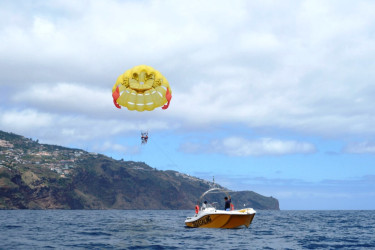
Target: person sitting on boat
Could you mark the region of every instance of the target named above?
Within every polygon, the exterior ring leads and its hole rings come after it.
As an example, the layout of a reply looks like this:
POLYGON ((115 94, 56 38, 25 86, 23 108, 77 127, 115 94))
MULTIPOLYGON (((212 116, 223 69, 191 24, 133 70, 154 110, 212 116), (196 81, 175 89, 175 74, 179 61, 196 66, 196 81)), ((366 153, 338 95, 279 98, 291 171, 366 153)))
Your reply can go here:
POLYGON ((230 209, 231 205, 230 207, 231 201, 231 197, 229 194, 229 200, 228 197, 226 197, 224 198, 225 202, 225 209, 223 210, 230 211, 231 207, 230 209))
POLYGON ((202 210, 205 210, 207 207, 207 201, 204 201, 203 205, 202 203, 202 210))

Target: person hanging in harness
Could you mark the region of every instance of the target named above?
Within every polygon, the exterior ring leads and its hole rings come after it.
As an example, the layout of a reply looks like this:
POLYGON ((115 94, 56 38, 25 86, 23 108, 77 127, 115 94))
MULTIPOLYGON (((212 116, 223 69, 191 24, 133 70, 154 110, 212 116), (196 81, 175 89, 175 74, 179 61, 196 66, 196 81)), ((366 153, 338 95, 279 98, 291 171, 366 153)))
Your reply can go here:
POLYGON ((147 144, 148 138, 148 132, 141 132, 141 143, 143 144, 147 144))

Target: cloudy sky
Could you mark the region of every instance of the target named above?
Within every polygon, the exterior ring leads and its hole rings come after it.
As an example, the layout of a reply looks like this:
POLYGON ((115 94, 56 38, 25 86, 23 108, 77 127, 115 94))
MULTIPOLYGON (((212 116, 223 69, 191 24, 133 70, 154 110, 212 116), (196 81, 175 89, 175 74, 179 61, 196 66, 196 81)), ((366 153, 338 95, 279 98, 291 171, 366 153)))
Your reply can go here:
POLYGON ((308 1, 130 1, 74 1, 62 0, 40 1, 3 1, 0 6, 0 130, 17 133, 47 143, 79 148, 92 152, 102 153, 117 159, 142 161, 160 170, 171 169, 208 180, 215 176, 215 181, 233 190, 250 190, 279 199, 281 209, 375 209, 375 46, 375 1, 316 0, 308 1), (111 90, 118 76, 128 69, 141 64, 149 65, 163 73, 170 83, 173 97, 169 109, 140 112, 114 108, 111 90), (147 146, 140 146, 140 130, 148 130, 151 136, 147 146))

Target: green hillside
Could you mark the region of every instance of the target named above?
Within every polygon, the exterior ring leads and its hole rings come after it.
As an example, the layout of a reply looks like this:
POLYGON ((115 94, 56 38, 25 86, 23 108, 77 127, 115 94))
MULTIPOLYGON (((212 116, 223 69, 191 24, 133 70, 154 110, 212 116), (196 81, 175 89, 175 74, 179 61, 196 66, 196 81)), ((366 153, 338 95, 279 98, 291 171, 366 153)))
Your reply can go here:
MULTIPOLYGON (((196 202, 200 195, 209 188, 212 183, 174 171, 159 171, 142 162, 124 161, 115 160, 104 155, 87 152, 83 150, 67 148, 53 145, 41 144, 36 141, 14 134, 0 131, 0 209, 193 209, 196 202)), ((231 192, 233 202, 236 207, 246 205, 255 209, 269 209, 278 210, 280 206, 276 198, 266 197, 251 191, 231 192)), ((222 195, 215 197, 222 203, 222 195)))

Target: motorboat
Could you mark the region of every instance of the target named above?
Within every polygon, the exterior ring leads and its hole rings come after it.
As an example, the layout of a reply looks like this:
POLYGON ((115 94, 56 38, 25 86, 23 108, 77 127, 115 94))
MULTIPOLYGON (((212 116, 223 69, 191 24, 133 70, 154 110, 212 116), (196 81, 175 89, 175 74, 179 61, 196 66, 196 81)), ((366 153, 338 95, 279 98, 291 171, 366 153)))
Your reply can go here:
POLYGON ((197 228, 197 227, 206 228, 230 228, 249 227, 255 215, 256 211, 252 208, 245 208, 237 210, 234 209, 233 205, 231 205, 231 210, 228 211, 224 210, 220 210, 216 208, 217 202, 204 204, 200 208, 199 204, 202 204, 203 199, 207 194, 215 192, 222 192, 229 196, 227 191, 221 188, 212 188, 202 194, 195 207, 195 215, 191 217, 187 217, 184 224, 188 227, 197 228))

